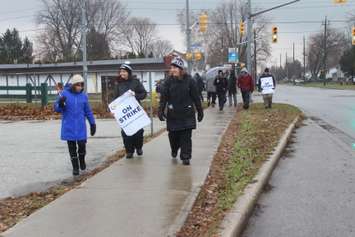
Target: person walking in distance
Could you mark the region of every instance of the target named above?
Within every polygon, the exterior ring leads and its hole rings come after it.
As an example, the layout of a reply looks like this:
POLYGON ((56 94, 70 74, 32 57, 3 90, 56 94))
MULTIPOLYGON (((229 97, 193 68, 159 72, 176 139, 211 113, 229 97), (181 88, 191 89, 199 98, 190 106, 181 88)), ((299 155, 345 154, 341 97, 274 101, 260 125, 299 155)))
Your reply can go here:
POLYGON ((208 78, 206 81, 207 98, 208 106, 210 106, 215 107, 217 95, 216 90, 216 86, 214 84, 215 78, 208 78))
POLYGON ((162 121, 167 121, 167 129, 169 133, 169 138, 171 150, 171 154, 173 158, 176 158, 180 149, 180 158, 184 165, 190 165, 190 161, 192 157, 192 130, 196 128, 196 109, 198 116, 198 120, 200 123, 203 119, 204 115, 200 97, 196 83, 189 74, 184 71, 184 61, 180 58, 174 58, 171 63, 170 70, 170 76, 165 81, 163 90, 161 94, 160 103, 158 113, 159 119, 162 121), (167 107, 167 112, 165 115, 165 110, 167 107))
POLYGON ((74 75, 64 89, 59 90, 58 97, 54 105, 54 110, 57 112, 62 114, 61 139, 67 142, 72 165, 73 171, 73 175, 75 176, 79 175, 79 167, 82 171, 86 170, 86 161, 85 163, 87 136, 86 119, 89 121, 90 127, 90 132, 91 136, 94 136, 96 132, 96 126, 95 119, 88 100, 88 96, 84 91, 84 78, 80 75, 74 75))
POLYGON ((216 87, 216 91, 218 96, 219 106, 219 110, 222 111, 226 102, 226 94, 228 87, 228 82, 224 75, 222 70, 220 70, 219 69, 218 74, 214 82, 214 84, 216 87))
POLYGON ((259 92, 261 92, 263 97, 264 103, 265 108, 268 109, 272 108, 272 103, 273 95, 275 91, 276 86, 276 82, 274 77, 270 72, 269 68, 265 68, 264 72, 260 77, 258 81, 258 86, 259 92))
MULTIPOLYGON (((118 98, 124 94, 128 91, 131 91, 139 102, 147 97, 147 93, 144 87, 140 81, 136 77, 132 75, 133 70, 131 66, 126 64, 122 64, 120 68, 119 75, 115 83, 114 94, 114 98, 118 98)), ((126 158, 129 159, 133 158, 135 150, 138 156, 143 156, 144 129, 140 129, 135 135, 129 136, 122 130, 121 132, 123 139, 124 145, 126 152, 126 158)))
POLYGON ((203 79, 200 75, 199 73, 196 73, 194 77, 195 82, 196 82, 199 94, 200 97, 202 102, 204 101, 203 94, 204 88, 205 90, 205 85, 203 79))
POLYGON ((232 69, 229 76, 228 85, 228 96, 229 104, 230 108, 233 104, 235 108, 236 106, 237 108, 237 85, 236 83, 237 79, 235 73, 235 66, 233 63, 232 69))
POLYGON ((251 92, 252 94, 254 90, 254 82, 251 76, 248 72, 246 68, 243 68, 241 71, 237 84, 241 91, 243 100, 243 107, 245 110, 249 109, 250 99, 251 92))

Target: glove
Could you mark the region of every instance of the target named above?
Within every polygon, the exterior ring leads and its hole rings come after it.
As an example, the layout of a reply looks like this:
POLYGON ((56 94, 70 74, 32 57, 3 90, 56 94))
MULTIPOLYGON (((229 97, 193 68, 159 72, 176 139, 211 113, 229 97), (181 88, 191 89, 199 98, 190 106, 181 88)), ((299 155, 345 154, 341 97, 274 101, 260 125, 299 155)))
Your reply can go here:
POLYGON ((165 117, 166 119, 164 112, 160 110, 159 110, 158 114, 159 120, 163 122, 164 120, 165 122, 165 117))
POLYGON ((92 124, 91 126, 90 124, 90 132, 91 136, 94 136, 96 133, 96 124, 92 124))
POLYGON ((135 92, 131 90, 128 91, 130 95, 135 96, 135 92))
POLYGON ((202 121, 204 117, 204 113, 203 110, 199 110, 198 113, 198 122, 201 122, 202 121))
POLYGON ((65 106, 66 98, 67 97, 63 96, 61 97, 60 98, 59 103, 59 107, 62 108, 66 107, 65 106))

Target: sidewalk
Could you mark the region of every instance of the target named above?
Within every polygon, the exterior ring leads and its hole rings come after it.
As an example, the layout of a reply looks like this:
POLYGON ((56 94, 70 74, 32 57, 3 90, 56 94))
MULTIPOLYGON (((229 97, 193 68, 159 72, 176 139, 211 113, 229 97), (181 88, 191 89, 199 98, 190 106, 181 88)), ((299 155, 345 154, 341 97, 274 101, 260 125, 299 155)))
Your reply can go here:
POLYGON ((167 132, 145 145, 144 150, 145 154, 143 158, 136 158, 132 160, 123 159, 89 180, 80 187, 68 193, 44 208, 40 210, 1 236, 8 237, 57 237, 61 236, 70 237, 78 236, 87 237, 129 237, 150 236, 154 237, 167 236, 177 230, 187 214, 208 173, 210 164, 219 144, 220 139, 234 114, 234 109, 219 113, 216 108, 205 111, 205 120, 194 133, 193 146, 193 158, 190 167, 182 166, 180 161, 174 162, 170 156, 170 151, 167 132))
MULTIPOLYGON (((22 195, 32 192, 40 192, 57 183, 63 180, 71 177, 72 169, 66 142, 60 141, 60 132, 61 120, 54 120, 52 121, 0 121, 0 180, 0 198, 22 195)), ((94 169, 104 161, 106 157, 123 148, 123 144, 119 127, 114 119, 96 119, 97 127, 97 134, 93 137, 88 137, 87 152, 87 166, 89 170, 94 169)), ((166 125, 154 117, 154 131, 157 132, 166 125)), ((150 127, 145 129, 145 135, 150 135, 150 127)))

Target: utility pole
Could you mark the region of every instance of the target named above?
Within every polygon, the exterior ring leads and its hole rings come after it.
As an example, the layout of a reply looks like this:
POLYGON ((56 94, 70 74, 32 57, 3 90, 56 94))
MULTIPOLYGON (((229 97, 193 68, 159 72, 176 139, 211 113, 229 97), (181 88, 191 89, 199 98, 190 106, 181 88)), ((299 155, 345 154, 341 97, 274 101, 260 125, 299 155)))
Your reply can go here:
POLYGON ((324 52, 323 61, 323 70, 322 75, 324 82, 323 80, 324 87, 326 84, 326 71, 327 67, 326 63, 327 59, 327 33, 328 23, 327 16, 325 17, 324 28, 324 37, 323 48, 324 52))
POLYGON ((87 86, 88 81, 87 79, 88 75, 87 56, 87 27, 86 8, 86 1, 84 0, 82 0, 82 5, 81 3, 82 11, 82 25, 81 29, 82 43, 81 41, 82 47, 82 53, 83 59, 82 57, 83 65, 83 70, 84 86, 84 91, 87 92, 87 86))
POLYGON ((293 64, 295 61, 295 43, 293 43, 293 64))
POLYGON ((280 70, 282 67, 282 54, 280 52, 280 70))
POLYGON ((253 25, 252 20, 252 13, 251 0, 248 0, 248 4, 247 9, 248 9, 247 26, 247 62, 247 68, 251 73, 252 65, 251 51, 252 35, 252 29, 253 25))
POLYGON ((306 40, 304 35, 303 40, 303 67, 304 65, 303 79, 306 80, 306 40))
MULTIPOLYGON (((186 31, 187 49, 186 53, 191 53, 191 36, 190 19, 190 13, 189 0, 186 0, 186 31)), ((188 73, 191 74, 192 68, 191 61, 188 60, 187 62, 188 66, 187 65, 188 73)))
POLYGON ((254 78, 256 83, 257 81, 257 43, 256 38, 257 38, 256 34, 256 30, 254 28, 254 78))
POLYGON ((286 70, 286 76, 289 81, 289 78, 288 65, 288 58, 287 51, 285 56, 286 60, 285 64, 286 70))

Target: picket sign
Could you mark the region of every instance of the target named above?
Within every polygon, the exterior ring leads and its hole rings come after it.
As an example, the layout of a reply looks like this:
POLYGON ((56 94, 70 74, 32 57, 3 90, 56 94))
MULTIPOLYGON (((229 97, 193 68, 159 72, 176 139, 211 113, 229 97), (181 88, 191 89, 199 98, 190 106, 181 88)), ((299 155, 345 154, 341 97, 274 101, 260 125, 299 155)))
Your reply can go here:
POLYGON ((143 108, 138 102, 133 94, 135 94, 131 91, 127 91, 127 92, 113 101, 109 106, 110 111, 113 113, 115 118, 119 125, 128 136, 131 136, 137 133, 141 129, 151 124, 151 120, 146 113, 143 108))
POLYGON ((260 77, 261 84, 262 94, 273 94, 274 92, 274 85, 273 78, 271 77, 262 77, 261 79, 260 77))

